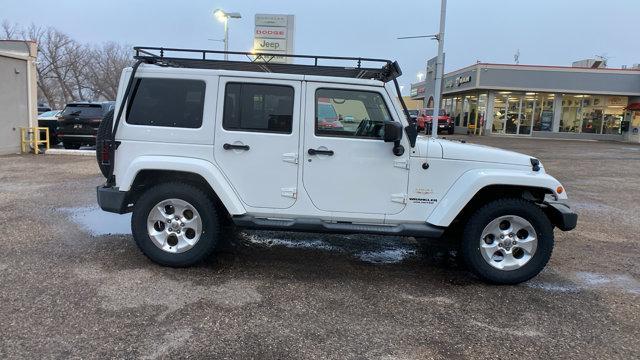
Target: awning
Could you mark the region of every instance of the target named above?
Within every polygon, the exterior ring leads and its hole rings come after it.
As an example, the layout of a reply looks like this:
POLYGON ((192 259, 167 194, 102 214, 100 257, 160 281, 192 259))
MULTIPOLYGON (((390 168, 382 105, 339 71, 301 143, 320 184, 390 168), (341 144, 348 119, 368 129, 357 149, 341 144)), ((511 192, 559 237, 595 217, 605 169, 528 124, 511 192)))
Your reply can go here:
POLYGON ((635 102, 637 103, 632 103, 628 105, 625 109, 625 110, 630 111, 640 111, 640 102, 635 102))

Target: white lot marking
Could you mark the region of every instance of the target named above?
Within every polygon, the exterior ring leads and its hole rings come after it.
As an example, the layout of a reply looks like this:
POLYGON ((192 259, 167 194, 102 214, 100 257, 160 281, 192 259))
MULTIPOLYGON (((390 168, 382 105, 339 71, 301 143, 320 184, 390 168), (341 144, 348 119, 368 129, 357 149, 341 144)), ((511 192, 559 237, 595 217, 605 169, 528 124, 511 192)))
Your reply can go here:
POLYGON ((143 359, 156 359, 167 355, 172 350, 184 346, 186 341, 192 336, 192 331, 186 327, 182 329, 167 331, 162 340, 154 339, 150 341, 149 354, 141 358, 143 359))
POLYGON ((535 337, 543 336, 544 334, 540 332, 534 330, 528 329, 510 329, 502 327, 497 327, 474 320, 470 320, 470 324, 490 330, 493 333, 503 333, 516 336, 535 337))
POLYGON ((433 297, 425 296, 420 296, 416 297, 408 294, 401 294, 402 297, 409 300, 426 303, 432 304, 443 305, 451 305, 455 303, 456 302, 452 299, 446 297, 438 296, 433 297))
POLYGON ((60 209, 63 211, 68 213, 70 218, 92 236, 98 236, 116 234, 131 234, 131 214, 117 214, 106 212, 97 207, 78 207, 80 208, 60 209))
POLYGON ((321 240, 316 239, 295 241, 293 240, 265 237, 253 234, 245 234, 244 237, 250 243, 257 245, 269 247, 283 247, 301 249, 313 249, 327 251, 341 251, 341 249, 321 240))
POLYGON ((615 288, 631 294, 640 294, 640 282, 628 275, 624 274, 615 274, 611 275, 588 272, 576 272, 576 277, 585 288, 615 288))
POLYGON ((146 269, 121 270, 112 272, 105 271, 97 267, 79 267, 75 272, 81 278, 99 284, 98 293, 102 299, 101 306, 105 309, 114 311, 145 306, 167 308, 159 316, 160 320, 168 314, 199 301, 210 301, 217 305, 227 307, 235 307, 261 301, 262 297, 256 289, 258 284, 256 281, 231 280, 223 284, 210 286, 195 285, 188 281, 181 281, 170 279, 146 269))
POLYGON ((589 272, 578 272, 572 275, 570 281, 562 282, 539 282, 535 280, 530 281, 524 284, 527 287, 540 289, 552 292, 579 292, 585 290, 597 290, 620 291, 631 294, 640 295, 640 282, 629 275, 625 274, 605 274, 589 272))
POLYGON ((531 288, 541 289, 546 291, 555 292, 560 292, 575 293, 580 291, 580 288, 574 285, 565 285, 549 283, 540 283, 533 281, 528 282, 524 285, 531 288))
POLYGON ((416 250, 413 249, 398 248, 394 249, 388 249, 373 251, 366 251, 356 254, 356 257, 362 261, 377 264, 388 264, 399 263, 412 256, 416 255, 416 250))

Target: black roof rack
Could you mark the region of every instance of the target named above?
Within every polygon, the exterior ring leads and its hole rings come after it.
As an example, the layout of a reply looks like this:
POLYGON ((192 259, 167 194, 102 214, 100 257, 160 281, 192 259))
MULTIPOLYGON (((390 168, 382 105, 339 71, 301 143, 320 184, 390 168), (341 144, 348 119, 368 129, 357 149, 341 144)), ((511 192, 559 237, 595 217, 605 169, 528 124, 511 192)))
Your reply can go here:
POLYGON ((362 79, 373 79, 382 81, 386 83, 399 77, 402 73, 398 63, 390 60, 369 58, 304 55, 241 52, 194 49, 167 48, 161 47, 134 47, 135 54, 134 58, 144 63, 175 67, 214 69, 295 74, 343 77, 362 79), (274 60, 282 57, 297 59, 311 64, 297 64, 281 63, 274 60), (225 60, 213 59, 214 55, 233 55, 235 60, 225 60), (379 67, 365 67, 364 64, 376 65, 379 67), (342 66, 335 64, 339 62, 342 66))

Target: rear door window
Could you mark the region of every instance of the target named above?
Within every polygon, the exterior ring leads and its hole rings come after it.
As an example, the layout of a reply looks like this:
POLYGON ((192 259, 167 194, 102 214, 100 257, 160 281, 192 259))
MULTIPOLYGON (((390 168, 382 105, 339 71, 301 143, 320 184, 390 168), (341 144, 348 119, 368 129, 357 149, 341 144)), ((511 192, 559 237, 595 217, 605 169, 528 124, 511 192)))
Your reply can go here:
POLYGON ((225 90, 223 125, 224 130, 259 132, 285 133, 290 134, 292 130, 292 126, 294 99, 294 90, 291 86, 279 85, 269 85, 245 83, 227 83, 225 90))
POLYGON ((206 86, 204 81, 198 80, 175 79, 141 78, 136 81, 128 105, 126 121, 130 124, 138 125, 186 128, 198 128, 202 126, 205 91, 206 86))

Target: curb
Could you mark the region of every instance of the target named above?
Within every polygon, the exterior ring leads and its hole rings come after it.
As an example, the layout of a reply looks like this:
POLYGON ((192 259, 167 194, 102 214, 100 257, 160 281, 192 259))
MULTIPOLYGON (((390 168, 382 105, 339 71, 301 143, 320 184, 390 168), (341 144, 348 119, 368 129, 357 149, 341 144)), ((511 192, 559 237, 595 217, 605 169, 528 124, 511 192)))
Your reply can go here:
POLYGON ((95 156, 97 151, 93 150, 81 150, 61 149, 51 149, 44 151, 45 155, 65 155, 86 156, 95 156))

